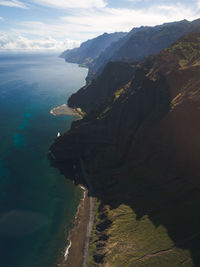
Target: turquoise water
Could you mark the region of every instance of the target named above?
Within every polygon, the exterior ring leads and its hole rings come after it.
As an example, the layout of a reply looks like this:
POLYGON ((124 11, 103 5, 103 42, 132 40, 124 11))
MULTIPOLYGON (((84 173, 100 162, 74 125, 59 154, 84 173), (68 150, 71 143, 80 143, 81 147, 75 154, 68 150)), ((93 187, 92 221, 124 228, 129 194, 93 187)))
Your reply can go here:
POLYGON ((38 54, 9 54, 1 53, 0 58, 0 181, 0 266, 7 267, 45 267, 57 266, 58 259, 63 256, 63 250, 67 243, 67 237, 80 197, 80 191, 56 169, 51 167, 47 157, 49 147, 55 138, 58 131, 62 133, 69 127, 74 118, 70 116, 53 117, 49 112, 53 107, 65 103, 70 95, 83 85, 87 70, 76 65, 67 63, 56 55, 38 54))

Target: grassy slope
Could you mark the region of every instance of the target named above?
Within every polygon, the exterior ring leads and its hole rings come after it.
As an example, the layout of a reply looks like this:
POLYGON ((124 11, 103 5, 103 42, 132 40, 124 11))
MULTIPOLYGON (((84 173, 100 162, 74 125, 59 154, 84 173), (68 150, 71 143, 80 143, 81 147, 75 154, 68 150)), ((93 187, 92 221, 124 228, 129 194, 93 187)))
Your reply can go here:
MULTIPOLYGON (((199 227, 200 217, 200 201, 199 186, 195 177, 185 175, 164 179, 162 174, 151 169, 151 167, 145 164, 135 167, 131 161, 122 167, 114 168, 107 168, 108 164, 103 166, 102 159, 97 159, 96 167, 101 162, 101 170, 92 171, 92 177, 95 177, 94 184, 99 201, 98 211, 96 215, 96 221, 91 244, 91 251, 90 266, 120 267, 123 266, 146 266, 150 267, 161 266, 171 267, 182 266, 200 266, 199 246, 200 238, 200 231, 199 227)), ((180 69, 190 68, 196 66, 199 61, 199 37, 195 36, 194 40, 184 39, 166 51, 173 54, 178 55, 180 69)), ((176 113, 177 108, 177 127, 179 127, 178 122, 183 119, 183 123, 188 131, 187 127, 194 129, 193 125, 188 125, 186 120, 184 124, 185 113, 180 113, 182 101, 175 106, 173 102, 176 96, 172 101, 171 109, 176 113)), ((108 162, 112 157, 109 153, 105 153, 108 162)), ((184 101, 188 101, 188 97, 184 93, 184 101)), ((193 89, 197 93, 199 88, 193 89)), ((192 132, 191 138, 196 134, 192 132)), ((187 108, 186 111, 190 112, 191 110, 187 108)))
MULTIPOLYGON (((107 82, 112 85, 111 100, 105 108, 88 114, 82 121, 76 122, 70 131, 57 140, 51 151, 57 156, 61 155, 61 160, 66 160, 65 155, 83 153, 90 158, 88 164, 88 171, 92 179, 94 194, 98 200, 98 206, 95 225, 91 242, 91 251, 90 266, 120 267, 133 266, 146 266, 150 267, 159 266, 175 267, 180 266, 200 266, 199 246, 200 240, 200 193, 200 181, 199 177, 200 169, 199 159, 200 151, 200 126, 199 122, 200 114, 200 67, 198 63, 200 59, 200 34, 184 38, 169 49, 142 63, 134 79, 127 83, 127 79, 124 79, 127 87, 122 82, 122 87, 114 86, 108 72, 107 82), (167 103, 169 107, 168 114, 161 121, 155 121, 154 115, 160 119, 160 114, 164 114, 162 108, 167 103), (167 87, 165 87, 167 81, 171 95, 171 103, 165 102, 167 87), (117 166, 119 160, 127 163, 117 166), (155 125, 149 126, 149 121, 153 121, 155 125), (149 120, 148 111, 152 112, 149 120)), ((100 89, 106 87, 102 80, 100 89)), ((118 76, 120 82, 120 67, 118 76)))
MULTIPOLYGON (((143 166, 134 169, 131 165, 127 165, 121 168, 101 173, 98 175, 99 185, 98 192, 102 192, 98 197, 104 200, 99 202, 99 208, 96 218, 96 226, 91 244, 91 251, 94 258, 91 258, 90 266, 95 266, 95 258, 98 267, 101 262, 101 256, 106 256, 104 259, 104 266, 193 266, 193 259, 199 258, 198 251, 194 247, 199 243, 200 231, 199 227, 200 215, 197 211, 200 209, 200 196, 193 186, 187 180, 183 181, 178 179, 162 183, 160 176, 152 172, 150 168, 143 166), (106 180, 111 182, 105 191, 106 180)), ((99 174, 95 173, 95 177, 99 174)))

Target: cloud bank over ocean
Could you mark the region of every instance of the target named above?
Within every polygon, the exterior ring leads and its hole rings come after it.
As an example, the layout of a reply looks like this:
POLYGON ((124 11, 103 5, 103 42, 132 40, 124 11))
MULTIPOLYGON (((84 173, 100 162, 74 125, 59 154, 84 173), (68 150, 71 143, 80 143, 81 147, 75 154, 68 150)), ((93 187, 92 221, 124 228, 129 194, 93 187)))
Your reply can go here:
POLYGON ((0 0, 0 50, 5 49, 50 49, 63 50, 75 47, 85 40, 93 38, 106 32, 110 33, 118 31, 130 31, 133 27, 146 26, 153 26, 168 22, 178 21, 186 19, 191 21, 200 17, 200 0, 193 0, 189 1, 185 0, 157 0, 153 1, 145 0, 123 0, 119 1, 113 0, 61 0, 57 1, 53 0, 0 0))
POLYGON ((71 49, 72 48, 79 46, 79 42, 68 39, 67 39, 63 41, 59 41, 51 37, 45 38, 46 39, 31 40, 22 36, 13 36, 6 34, 0 34, 0 49, 3 50, 41 50, 45 49, 52 50, 61 50, 61 51, 67 48, 71 49))

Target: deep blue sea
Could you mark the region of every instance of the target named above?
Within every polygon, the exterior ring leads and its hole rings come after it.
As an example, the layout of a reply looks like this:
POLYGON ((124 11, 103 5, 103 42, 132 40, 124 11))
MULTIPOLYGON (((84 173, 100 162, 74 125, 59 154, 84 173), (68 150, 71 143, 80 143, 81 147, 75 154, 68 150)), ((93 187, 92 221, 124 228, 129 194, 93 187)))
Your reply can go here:
POLYGON ((68 232, 73 223, 73 219, 78 205, 81 193, 70 181, 60 174, 58 170, 50 166, 47 156, 49 148, 56 136, 58 131, 62 133, 68 129, 74 117, 70 116, 53 116, 48 112, 54 107, 66 103, 69 96, 84 84, 87 70, 76 65, 67 63, 56 54, 0 53, 0 266, 5 267, 55 267, 62 256, 67 243, 68 232))

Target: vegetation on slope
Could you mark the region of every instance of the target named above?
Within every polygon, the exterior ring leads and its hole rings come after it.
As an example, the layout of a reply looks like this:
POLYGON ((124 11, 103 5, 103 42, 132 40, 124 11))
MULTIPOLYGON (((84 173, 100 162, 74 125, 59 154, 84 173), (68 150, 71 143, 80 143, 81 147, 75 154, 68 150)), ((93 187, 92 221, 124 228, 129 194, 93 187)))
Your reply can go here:
POLYGON ((103 52, 94 60, 89 69, 89 72, 87 80, 98 77, 102 72, 104 68, 109 61, 116 61, 133 62, 138 61, 150 55, 159 53, 163 49, 168 47, 182 36, 189 33, 197 31, 200 25, 200 20, 196 20, 191 22, 185 20, 177 22, 167 23, 153 27, 145 27, 135 28, 129 32, 129 34, 124 37, 117 42, 113 43, 103 52))
POLYGON ((173 53, 173 55, 178 55, 179 59, 179 64, 182 68, 187 67, 188 64, 189 68, 192 64, 192 66, 196 66, 200 64, 199 57, 200 49, 200 45, 199 40, 200 42, 199 36, 195 35, 190 35, 189 37, 187 36, 183 38, 182 39, 182 40, 174 44, 173 46, 165 50, 168 52, 173 53))
MULTIPOLYGON (((74 123, 71 130, 56 141, 52 149, 57 158, 64 161, 72 156, 72 152, 85 158, 94 188, 94 194, 99 202, 90 250, 91 251, 90 266, 116 267, 121 266, 175 266, 200 266, 199 246, 200 238, 200 215, 198 211, 200 207, 200 181, 199 177, 200 169, 199 159, 200 151, 200 128, 199 124, 200 112, 199 106, 200 100, 200 67, 198 63, 200 59, 200 33, 195 33, 182 38, 168 49, 166 49, 159 54, 135 65, 133 73, 120 84, 120 71, 117 76, 118 81, 109 94, 109 101, 106 97, 99 100, 97 109, 85 106, 89 113, 82 120, 74 123), (182 60, 186 61, 183 67, 182 60)), ((93 89, 98 93, 106 88, 104 94, 113 83, 113 77, 109 71, 105 83, 97 84, 93 89)), ((87 87, 85 92, 87 96, 87 87)))
POLYGON ((87 41, 81 44, 80 48, 76 48, 71 50, 66 50, 62 55, 68 62, 77 63, 85 67, 89 67, 89 72, 87 78, 86 77, 87 82, 99 76, 103 71, 108 62, 115 62, 119 61, 128 62, 136 62, 150 55, 158 53, 163 49, 169 46, 183 35, 197 30, 200 25, 200 20, 196 20, 191 22, 185 20, 177 22, 167 23, 153 27, 144 27, 134 28, 128 33, 121 33, 105 34, 101 35, 96 38, 87 41))
POLYGON ((91 243, 91 251, 90 266, 119 266, 196 266, 193 262, 193 257, 198 258, 198 244, 200 236, 199 225, 200 216, 197 211, 200 207, 200 196, 193 186, 185 179, 184 181, 178 177, 164 181, 162 176, 152 170, 150 166, 142 165, 135 167, 131 163, 127 163, 122 167, 100 172, 93 173, 94 177, 98 179, 98 184, 96 184, 96 189, 100 200, 99 207, 96 217, 96 226, 91 243))
POLYGON ((159 69, 169 82, 170 89, 174 96, 171 100, 171 105, 167 116, 149 130, 150 131, 137 139, 138 143, 133 150, 128 161, 120 166, 108 168, 107 165, 98 169, 98 163, 95 164, 95 168, 89 168, 93 178, 99 177, 93 182, 96 189, 98 199, 100 200, 98 212, 96 218, 96 226, 91 243, 91 253, 90 266, 199 266, 200 260, 198 246, 200 239, 200 232, 199 228, 200 216, 198 212, 200 206, 199 183, 199 161, 198 157, 200 149, 198 118, 199 118, 200 70, 194 62, 200 59, 199 47, 200 43, 200 34, 194 34, 183 38, 173 46, 163 52, 154 60, 154 64, 147 75, 155 81, 159 69), (188 59, 187 64, 187 70, 180 68, 178 64, 182 58, 188 59), (188 80, 187 72, 189 72, 190 80, 188 80), (183 81, 175 81, 174 77, 183 81))
POLYGON ((87 113, 91 110, 99 110, 101 105, 104 104, 103 107, 106 106, 106 108, 109 104, 108 102, 112 101, 115 94, 117 90, 121 90, 121 89, 132 77, 134 73, 135 69, 135 65, 133 65, 121 62, 116 62, 114 63, 110 62, 106 67, 104 71, 101 76, 91 82, 82 88, 76 93, 71 96, 68 101, 68 105, 73 108, 80 107, 86 111, 87 113))

